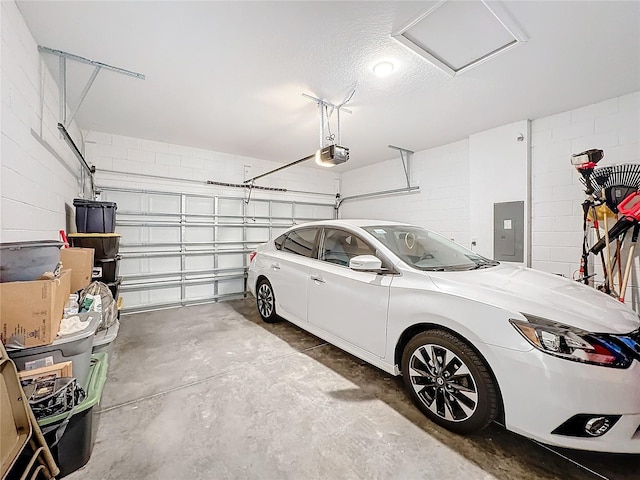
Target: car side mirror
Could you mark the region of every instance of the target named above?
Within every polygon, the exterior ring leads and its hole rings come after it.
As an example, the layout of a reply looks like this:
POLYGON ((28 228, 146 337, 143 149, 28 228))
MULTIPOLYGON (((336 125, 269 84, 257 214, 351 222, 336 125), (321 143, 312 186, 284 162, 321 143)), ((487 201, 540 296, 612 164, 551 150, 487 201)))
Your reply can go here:
POLYGON ((349 268, 355 271, 361 271, 366 272, 370 271, 375 272, 379 272, 382 268, 382 261, 376 257, 372 255, 359 255, 350 259, 349 264, 349 268))

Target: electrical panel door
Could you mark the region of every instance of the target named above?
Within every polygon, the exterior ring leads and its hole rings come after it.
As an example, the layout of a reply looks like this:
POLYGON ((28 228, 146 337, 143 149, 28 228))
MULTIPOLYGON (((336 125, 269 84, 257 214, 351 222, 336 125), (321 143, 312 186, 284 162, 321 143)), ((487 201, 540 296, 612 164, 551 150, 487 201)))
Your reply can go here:
POLYGON ((524 261, 524 201, 494 203, 494 259, 499 261, 520 262, 524 261))

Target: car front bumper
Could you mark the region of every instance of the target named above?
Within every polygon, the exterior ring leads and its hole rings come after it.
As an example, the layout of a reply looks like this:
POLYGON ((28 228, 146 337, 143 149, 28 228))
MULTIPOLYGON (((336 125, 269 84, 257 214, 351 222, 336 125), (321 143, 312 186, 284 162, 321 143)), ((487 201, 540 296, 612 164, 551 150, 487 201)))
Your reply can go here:
POLYGON ((492 366, 500 387, 505 409, 505 421, 508 429, 547 444, 576 449, 614 453, 640 453, 640 362, 635 360, 628 369, 620 369, 579 363, 552 356, 535 349, 525 352, 484 345, 487 349, 487 359, 492 366), (581 437, 552 434, 554 430, 577 414, 608 415, 621 415, 620 419, 601 437, 581 437))

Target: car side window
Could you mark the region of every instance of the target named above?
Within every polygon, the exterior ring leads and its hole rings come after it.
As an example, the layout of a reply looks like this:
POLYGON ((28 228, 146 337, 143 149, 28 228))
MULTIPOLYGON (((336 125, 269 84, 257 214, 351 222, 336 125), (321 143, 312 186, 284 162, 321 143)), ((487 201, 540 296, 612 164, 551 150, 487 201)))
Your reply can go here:
POLYGON ((312 258, 318 229, 316 228, 301 228, 303 229, 294 230, 288 233, 282 245, 281 250, 284 251, 312 258))
POLYGON ((274 241, 275 248, 278 250, 282 250, 282 248, 284 241, 286 237, 286 234, 283 234, 276 238, 274 241))
POLYGON ((320 260, 348 267, 350 258, 360 255, 376 255, 375 250, 370 247, 364 240, 352 233, 338 229, 326 228, 325 231, 323 245, 320 254, 320 260))

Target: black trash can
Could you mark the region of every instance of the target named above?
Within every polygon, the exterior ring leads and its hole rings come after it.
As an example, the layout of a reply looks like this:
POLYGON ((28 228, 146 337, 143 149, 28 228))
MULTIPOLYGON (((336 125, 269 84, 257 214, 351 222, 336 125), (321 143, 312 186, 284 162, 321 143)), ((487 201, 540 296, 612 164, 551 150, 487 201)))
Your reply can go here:
POLYGON ((115 230, 115 221, 117 204, 113 202, 102 202, 76 198, 72 203, 76 209, 76 226, 78 233, 113 233, 115 230))

